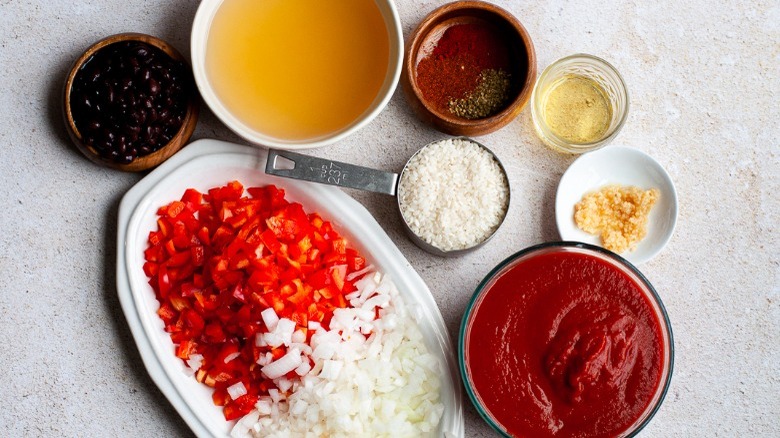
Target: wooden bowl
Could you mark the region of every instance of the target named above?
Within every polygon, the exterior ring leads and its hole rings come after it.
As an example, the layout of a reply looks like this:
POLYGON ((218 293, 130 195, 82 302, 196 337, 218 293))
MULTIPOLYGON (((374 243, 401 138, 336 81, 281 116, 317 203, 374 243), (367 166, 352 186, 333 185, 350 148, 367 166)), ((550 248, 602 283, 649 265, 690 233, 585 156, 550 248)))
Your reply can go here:
POLYGON ((457 1, 443 6, 435 10, 423 19, 408 41, 405 53, 404 68, 401 80, 403 89, 408 102, 421 119, 447 134, 462 136, 477 136, 492 132, 506 125, 520 114, 530 98, 536 77, 536 57, 532 40, 523 25, 509 12, 493 4, 480 1, 457 1), (510 79, 510 88, 512 96, 504 108, 491 116, 479 119, 468 119, 459 117, 449 112, 441 111, 425 98, 417 81, 417 66, 422 59, 427 56, 447 29, 451 26, 470 23, 482 23, 494 28, 504 40, 509 50, 511 62, 517 69, 510 79))
POLYGON ((196 126, 199 110, 199 100, 195 85, 192 79, 184 117, 180 128, 167 144, 152 153, 137 157, 128 164, 122 164, 101 156, 95 148, 86 144, 82 135, 79 131, 74 119, 71 103, 71 93, 76 75, 86 62, 101 49, 112 44, 125 41, 136 41, 145 43, 158 49, 177 61, 186 62, 182 55, 172 46, 163 40, 149 35, 137 33, 123 33, 107 37, 99 41, 87 49, 74 63, 66 79, 63 96, 63 114, 67 131, 70 137, 80 151, 93 162, 124 171, 135 172, 142 171, 155 167, 170 157, 185 145, 191 136, 196 126))

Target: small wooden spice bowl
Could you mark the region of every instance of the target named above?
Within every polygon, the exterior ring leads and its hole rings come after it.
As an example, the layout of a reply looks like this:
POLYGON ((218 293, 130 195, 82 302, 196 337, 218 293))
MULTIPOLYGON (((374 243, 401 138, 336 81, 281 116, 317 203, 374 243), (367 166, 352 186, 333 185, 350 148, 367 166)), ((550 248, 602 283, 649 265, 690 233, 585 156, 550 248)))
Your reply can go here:
POLYGON ((487 134, 501 128, 517 117, 530 99, 537 72, 535 50, 529 34, 520 22, 509 12, 493 4, 480 1, 457 1, 443 6, 435 10, 422 20, 407 43, 401 80, 403 89, 408 102, 421 119, 447 134, 461 136, 477 136, 487 134), (500 110, 483 118, 469 119, 457 116, 452 112, 438 107, 426 98, 418 82, 418 66, 422 60, 433 53, 438 42, 449 28, 460 24, 478 24, 493 29, 498 34, 508 50, 510 63, 513 70, 509 76, 509 98, 500 110))
POLYGON ((199 111, 199 98, 193 81, 191 77, 191 71, 184 58, 175 48, 166 42, 153 36, 139 33, 122 33, 107 37, 97 42, 87 49, 74 63, 66 79, 63 94, 63 113, 66 129, 71 139, 80 151, 93 162, 123 171, 134 172, 142 171, 155 167, 170 157, 185 145, 191 137, 197 122, 199 111), (128 163, 121 163, 102 156, 94 147, 87 144, 83 133, 79 131, 74 115, 72 93, 77 75, 100 50, 112 44, 123 42, 141 42, 160 50, 174 61, 185 63, 188 84, 188 89, 183 95, 186 100, 184 114, 179 128, 166 144, 155 151, 147 154, 138 156, 128 163))

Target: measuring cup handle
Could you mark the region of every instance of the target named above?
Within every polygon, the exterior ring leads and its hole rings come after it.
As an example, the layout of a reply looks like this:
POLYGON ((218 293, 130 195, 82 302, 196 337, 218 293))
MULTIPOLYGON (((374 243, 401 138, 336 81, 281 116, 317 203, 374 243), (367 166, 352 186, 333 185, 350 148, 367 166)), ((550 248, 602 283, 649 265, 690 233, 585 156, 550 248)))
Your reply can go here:
POLYGON ((397 174, 300 154, 288 151, 269 149, 265 172, 271 175, 363 190, 392 195, 396 195, 396 187, 398 178, 397 174), (287 163, 278 158, 287 159, 287 163))

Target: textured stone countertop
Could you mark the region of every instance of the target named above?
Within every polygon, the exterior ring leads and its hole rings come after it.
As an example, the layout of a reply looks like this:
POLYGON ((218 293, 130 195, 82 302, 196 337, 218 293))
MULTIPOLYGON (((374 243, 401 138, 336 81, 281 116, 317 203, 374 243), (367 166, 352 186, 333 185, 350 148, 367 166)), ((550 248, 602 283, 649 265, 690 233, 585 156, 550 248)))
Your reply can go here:
MULTIPOLYGON (((679 220, 673 237, 662 254, 640 267, 662 296, 674 329, 676 356, 673 381, 663 406, 641 436, 780 436, 780 103, 780 3, 771 0, 683 1, 545 1, 538 2, 498 1, 521 20, 534 40, 540 71, 557 58, 580 51, 607 58, 623 73, 631 94, 631 109, 626 125, 613 144, 637 148, 656 158, 670 173, 679 194, 679 220)), ((115 276, 117 215, 120 198, 144 175, 123 173, 96 166, 84 158, 68 141, 60 116, 60 92, 67 69, 82 50, 99 38, 126 30, 158 35, 188 54, 189 32, 198 2, 179 0, 1 1, 0 6, 0 201, 0 285, 1 393, 0 436, 188 436, 193 434, 147 375, 118 302, 115 276)), ((575 157, 551 152, 536 139, 527 107, 515 122, 479 139, 494 150, 508 169, 514 199, 508 217, 495 239, 479 251, 456 259, 437 258, 421 251, 404 236, 389 198, 350 191, 372 213, 430 287, 453 338, 470 295, 482 277, 501 260, 525 246, 559 239, 554 222, 554 196, 558 180, 575 157)), ((316 155, 396 171, 420 145, 445 137, 416 118, 398 89, 387 108, 367 127, 336 145, 312 151, 316 155)), ((405 36, 442 0, 396 0, 405 36)), ((241 142, 204 107, 193 139, 208 137, 241 142)), ((467 437, 495 436, 466 400, 467 437)))

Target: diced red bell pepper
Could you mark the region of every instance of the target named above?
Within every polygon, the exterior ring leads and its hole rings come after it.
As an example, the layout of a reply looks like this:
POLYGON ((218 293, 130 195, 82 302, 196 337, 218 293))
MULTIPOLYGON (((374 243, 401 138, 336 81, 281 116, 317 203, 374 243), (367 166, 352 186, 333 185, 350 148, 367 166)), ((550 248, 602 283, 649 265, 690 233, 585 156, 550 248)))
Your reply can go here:
POLYGON ((190 355, 196 351, 196 344, 193 340, 189 339, 182 342, 176 347, 176 356, 184 360, 190 359, 190 355))
POLYGON ((300 204, 287 202, 284 191, 273 186, 247 188, 250 197, 243 197, 244 187, 236 181, 211 189, 205 194, 193 189, 186 190, 182 198, 158 209, 157 230, 149 233, 149 246, 145 251, 144 271, 161 304, 158 313, 176 346, 176 355, 185 360, 195 352, 203 356, 202 366, 196 373, 197 380, 215 389, 213 397, 215 404, 224 405, 223 413, 227 419, 237 418, 251 410, 259 395, 266 394, 275 385, 263 376, 255 361, 269 351, 276 360, 285 354, 285 349, 255 346, 256 335, 267 330, 260 317, 261 312, 270 307, 281 317, 292 319, 308 338, 308 321, 317 321, 327 327, 334 309, 348 305, 344 295, 354 290, 353 282, 345 280, 348 274, 365 268, 366 260, 336 232, 331 224, 315 213, 307 215, 300 204), (225 388, 240 381, 244 383, 248 394, 232 401, 225 388))
POLYGON ((223 413, 227 421, 235 420, 242 417, 251 412, 257 402, 258 398, 257 396, 251 396, 248 394, 242 396, 237 399, 227 403, 224 408, 223 413))

